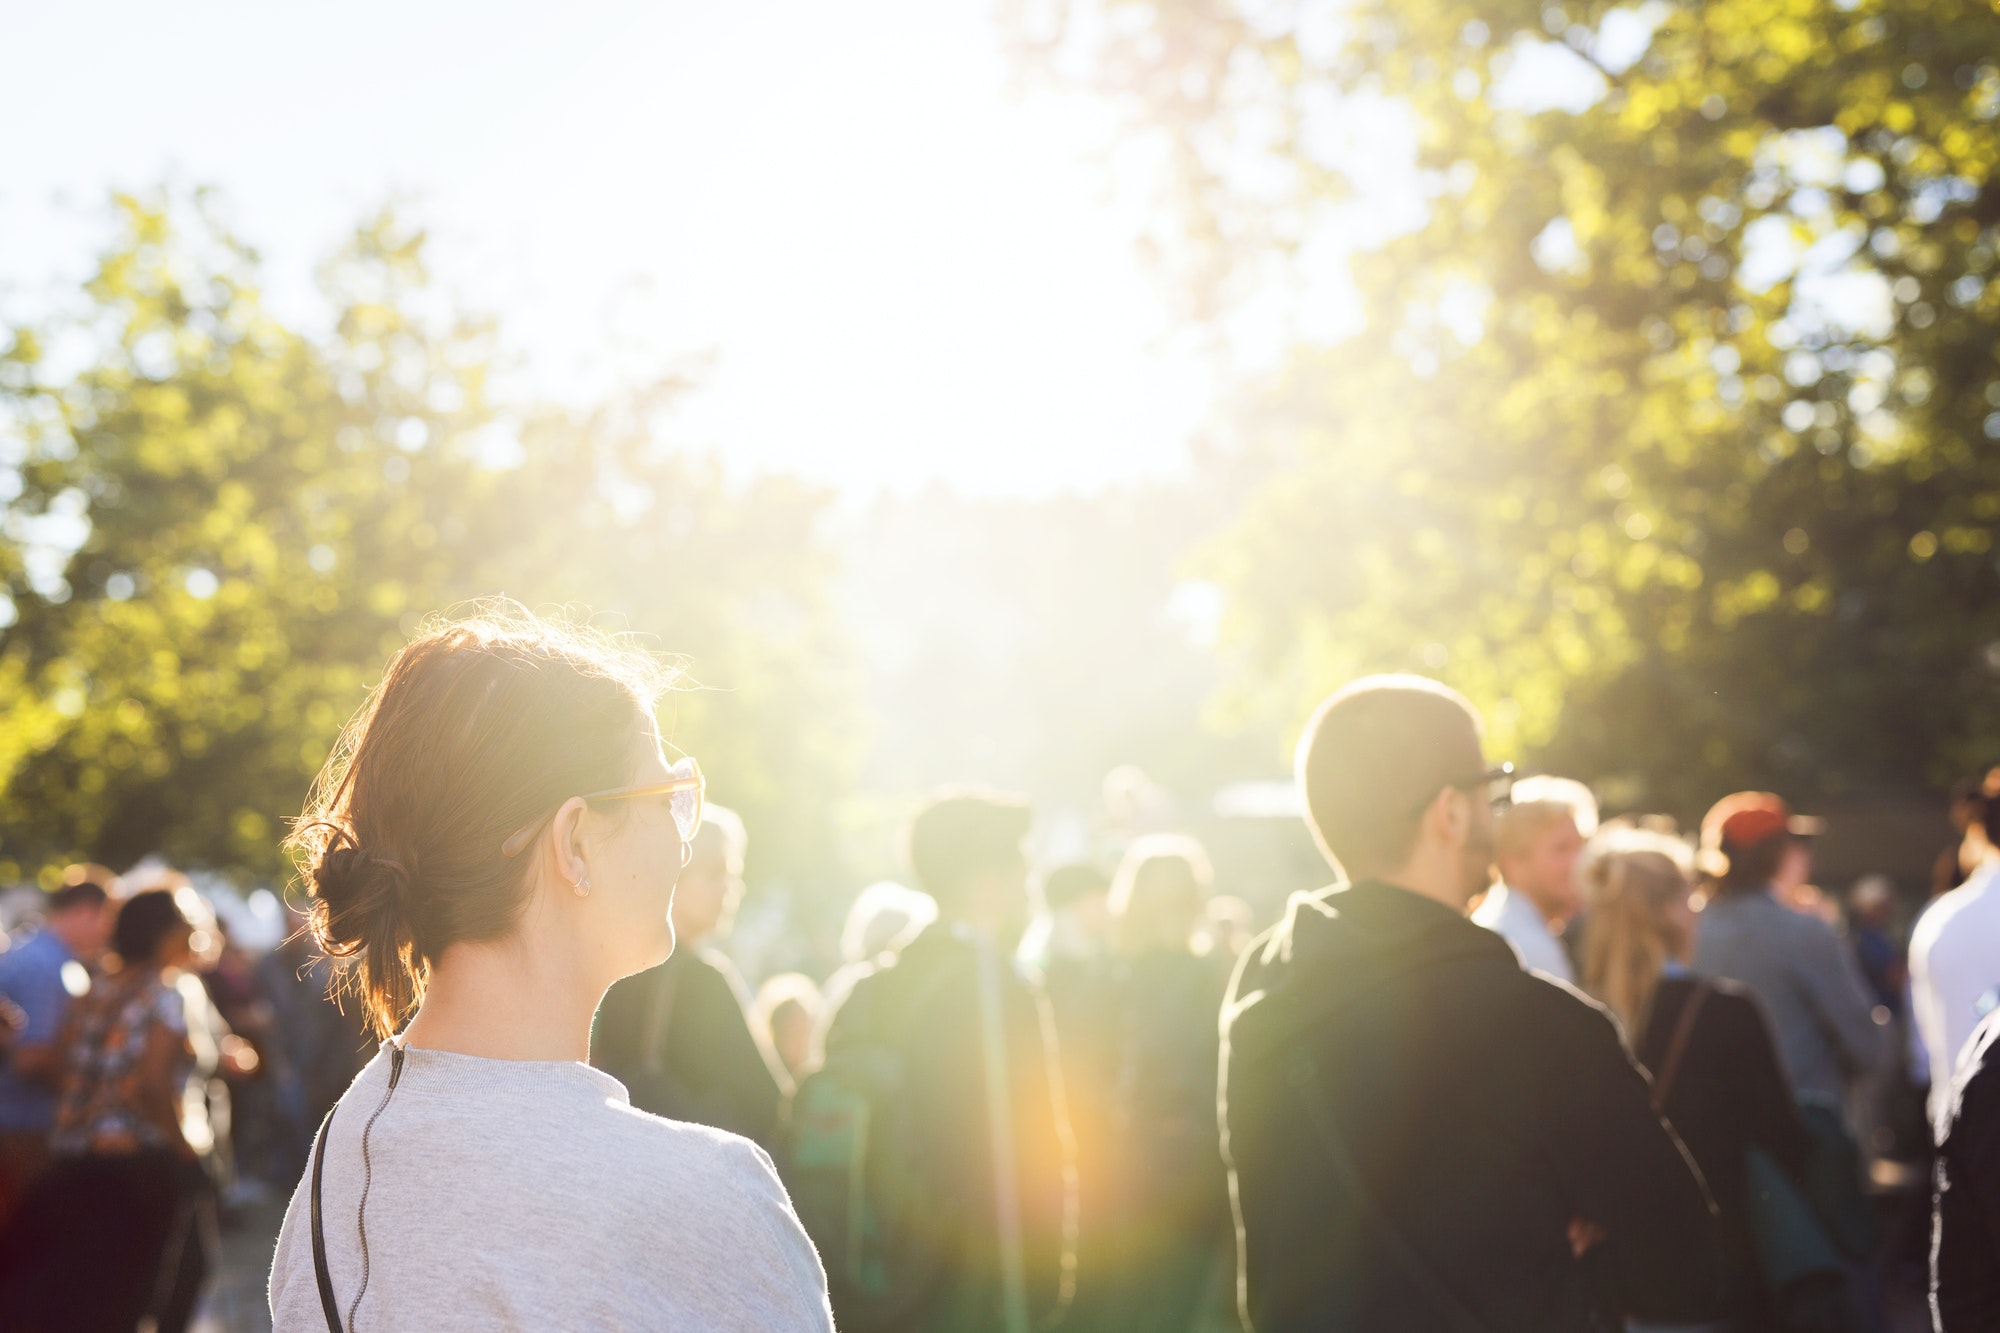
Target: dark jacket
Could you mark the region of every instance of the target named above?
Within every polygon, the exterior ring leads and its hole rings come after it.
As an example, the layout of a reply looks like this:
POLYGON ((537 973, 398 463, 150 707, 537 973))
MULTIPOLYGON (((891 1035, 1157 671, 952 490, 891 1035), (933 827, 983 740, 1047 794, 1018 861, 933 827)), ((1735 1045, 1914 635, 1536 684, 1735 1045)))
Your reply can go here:
POLYGON ((1795 1178, 1803 1176, 1812 1144, 1788 1086, 1762 1006, 1747 989, 1730 982, 1677 977, 1661 980, 1635 1053, 1659 1087, 1667 1055, 1697 985, 1707 987, 1661 1109, 1699 1168, 1720 1211, 1731 1313, 1740 1318, 1767 1319, 1752 1237, 1744 1208, 1748 1155, 1753 1147, 1765 1151, 1795 1178))
MULTIPOLYGON (((914 1106, 907 1122, 922 1142, 914 1158, 935 1164, 939 1178, 927 1195, 940 1203, 936 1226, 948 1258, 935 1288, 904 1327, 926 1333, 980 1333, 1001 1328, 1000 1257, 976 948, 948 923, 928 927, 898 954, 873 966, 854 985, 829 1020, 825 1044, 829 1060, 843 1043, 889 1043, 902 1054, 914 1106)), ((1074 1285, 1074 1161, 1053 1029, 1039 984, 1002 962, 1000 968, 1002 1018, 1029 1307, 1038 1324, 1067 1304, 1074 1285)), ((836 1307, 836 1323, 845 1330, 856 1322, 836 1307)))
POLYGON ((1219 1037, 1216 1022, 1230 974, 1227 960, 1180 951, 1156 950, 1120 960, 1116 972, 1114 1044, 1102 1063, 1097 1088, 1106 1097, 1096 1157, 1082 1157, 1086 1186, 1095 1178, 1102 1188, 1083 1197, 1078 1314, 1072 1326, 1107 1333, 1168 1333, 1206 1326, 1212 1298, 1233 1249, 1226 1178, 1220 1156, 1216 1114, 1219 1037))
POLYGON ((1935 1232, 1933 1249, 1932 1304, 1936 1327, 1943 1333, 1967 1333, 2000 1328, 2000 1010, 1994 1011, 1975 1030, 1960 1058, 1946 1114, 1940 1127, 1936 1172, 1935 1232))
POLYGON ((591 1063, 625 1083, 635 1107, 667 1118, 706 1125, 743 1136, 768 1148, 772 1143, 788 1079, 781 1074, 774 1056, 753 1035, 746 1014, 749 1005, 746 989, 728 959, 713 950, 680 948, 663 964, 615 983, 600 1007, 593 1033, 591 1063))
POLYGON ((1720 1257, 1712 1204, 1682 1148, 1651 1107, 1648 1082, 1627 1056, 1610 1016, 1563 984, 1522 970, 1506 941, 1435 902, 1384 883, 1367 882, 1292 898, 1285 920, 1255 941, 1239 963, 1223 1016, 1223 1134, 1239 1204, 1239 1249, 1250 1319, 1260 1333, 1318 1330, 1431 1333, 1447 1326, 1435 1288, 1442 1285, 1492 1333, 1561 1333, 1588 1328, 1608 1298, 1636 1317, 1673 1321, 1707 1318, 1720 1304, 1720 1257), (1341 1185, 1302 1085, 1301 1056, 1310 1060, 1326 1114, 1367 1189, 1423 1272, 1399 1261, 1396 1244, 1341 1185), (1568 1227, 1578 1218, 1597 1224, 1606 1237, 1582 1263, 1573 1256, 1568 1227))

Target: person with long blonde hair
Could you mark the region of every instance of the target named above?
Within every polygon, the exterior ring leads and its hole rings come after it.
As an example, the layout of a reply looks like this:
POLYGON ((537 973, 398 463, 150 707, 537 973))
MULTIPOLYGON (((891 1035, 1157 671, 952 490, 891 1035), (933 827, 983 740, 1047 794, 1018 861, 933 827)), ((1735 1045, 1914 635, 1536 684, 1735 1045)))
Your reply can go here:
POLYGON ((1691 851, 1670 836, 1636 829, 1615 829, 1602 834, 1585 859, 1582 877, 1590 906, 1583 943, 1583 987, 1618 1018, 1635 1057, 1653 1079, 1655 1101, 1693 1156, 1718 1206, 1723 1230, 1728 1319, 1716 1329, 1760 1329, 1769 1323, 1768 1298, 1758 1279, 1754 1247, 1743 1209, 1750 1151, 1762 1148, 1794 1175, 1803 1170, 1808 1149, 1805 1130, 1790 1094, 1766 1016, 1753 994, 1735 983, 1696 977, 1688 968, 1699 920, 1692 903, 1691 851))

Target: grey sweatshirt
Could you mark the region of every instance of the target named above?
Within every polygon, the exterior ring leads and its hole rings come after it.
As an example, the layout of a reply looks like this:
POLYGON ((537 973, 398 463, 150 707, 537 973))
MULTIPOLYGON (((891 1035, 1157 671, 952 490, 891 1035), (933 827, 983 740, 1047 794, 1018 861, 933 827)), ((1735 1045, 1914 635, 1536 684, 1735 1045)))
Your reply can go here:
POLYGON ((1882 1071, 1893 1055, 1887 1032, 1874 1021, 1874 1001, 1850 952, 1829 924, 1782 906, 1768 889, 1716 896, 1700 914, 1692 963, 1696 973, 1735 981, 1749 988, 1763 1004, 1773 1024, 1781 1057, 1795 1094, 1812 1094, 1839 1102, 1853 1083, 1882 1071))
MULTIPOLYGON (((331 1124, 323 1183, 323 1218, 329 1267, 344 1326, 354 1331, 465 1329, 607 1329, 832 1331, 823 1269, 765 1152, 740 1137, 635 1111, 619 1081, 580 1063, 504 1061, 412 1048, 386 1106, 390 1061, 387 1042, 343 1096, 331 1124), (373 1116, 365 1165, 361 1136, 373 1116)), ((271 1274, 270 1304, 277 1333, 325 1331, 311 1248, 310 1163, 282 1223, 271 1274)))

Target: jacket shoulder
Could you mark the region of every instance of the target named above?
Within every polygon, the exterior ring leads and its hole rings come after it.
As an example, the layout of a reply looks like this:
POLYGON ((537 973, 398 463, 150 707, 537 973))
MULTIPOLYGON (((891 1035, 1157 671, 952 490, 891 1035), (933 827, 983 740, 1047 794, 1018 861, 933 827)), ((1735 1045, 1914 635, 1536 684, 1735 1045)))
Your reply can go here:
POLYGON ((1544 1043, 1572 1050, 1582 1047, 1603 1046, 1623 1052, 1624 1044, 1617 1021, 1608 1009, 1578 987, 1546 974, 1521 970, 1518 985, 1502 984, 1506 1009, 1515 1015, 1525 1034, 1539 1034, 1544 1043))

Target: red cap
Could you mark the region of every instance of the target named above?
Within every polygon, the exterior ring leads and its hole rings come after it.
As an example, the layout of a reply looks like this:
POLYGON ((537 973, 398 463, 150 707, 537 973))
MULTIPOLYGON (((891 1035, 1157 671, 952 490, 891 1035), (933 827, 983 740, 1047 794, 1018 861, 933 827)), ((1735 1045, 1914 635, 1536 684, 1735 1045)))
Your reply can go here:
POLYGON ((1770 792, 1739 792, 1726 797, 1711 808, 1702 823, 1702 846, 1710 851, 1725 846, 1747 849, 1780 835, 1811 836, 1824 832, 1824 822, 1816 818, 1793 815, 1782 798, 1770 792))

